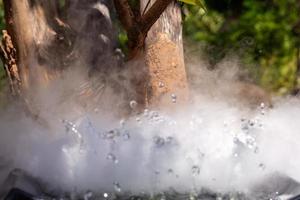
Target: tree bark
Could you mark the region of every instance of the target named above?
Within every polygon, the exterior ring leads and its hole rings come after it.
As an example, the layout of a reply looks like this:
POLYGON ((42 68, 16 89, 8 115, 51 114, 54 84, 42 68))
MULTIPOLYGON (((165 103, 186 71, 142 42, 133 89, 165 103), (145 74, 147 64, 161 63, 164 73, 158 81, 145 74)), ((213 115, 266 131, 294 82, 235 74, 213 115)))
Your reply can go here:
POLYGON ((21 85, 20 90, 27 90, 36 85, 46 85, 49 80, 56 74, 56 70, 50 67, 47 49, 56 38, 58 34, 53 28, 57 14, 56 2, 44 0, 37 1, 33 0, 4 0, 6 22, 8 33, 11 37, 17 53, 17 65, 20 77, 21 85))
MULTIPOLYGON (((168 107, 186 102, 188 98, 188 87, 183 53, 182 32, 182 24, 181 11, 176 2, 172 2, 148 32, 145 44, 145 52, 146 70, 148 74, 148 83, 145 88, 146 92, 146 103, 151 106, 158 107, 168 107)), ((148 13, 145 11, 155 3, 155 0, 150 1, 148 0, 141 0, 141 13, 148 13)))

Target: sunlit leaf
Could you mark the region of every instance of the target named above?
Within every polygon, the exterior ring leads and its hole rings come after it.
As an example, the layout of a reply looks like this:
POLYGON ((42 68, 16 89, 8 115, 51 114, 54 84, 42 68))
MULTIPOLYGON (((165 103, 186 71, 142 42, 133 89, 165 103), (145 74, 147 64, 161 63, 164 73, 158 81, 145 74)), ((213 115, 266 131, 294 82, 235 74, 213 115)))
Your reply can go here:
POLYGON ((197 1, 196 3, 197 0, 178 0, 180 1, 187 4, 193 5, 197 5, 197 1))

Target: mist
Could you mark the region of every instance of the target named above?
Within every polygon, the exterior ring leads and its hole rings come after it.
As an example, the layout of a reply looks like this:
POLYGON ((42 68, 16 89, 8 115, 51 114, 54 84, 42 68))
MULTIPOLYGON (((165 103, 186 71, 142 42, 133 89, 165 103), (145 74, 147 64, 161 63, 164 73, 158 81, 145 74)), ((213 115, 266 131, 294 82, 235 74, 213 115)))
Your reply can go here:
MULTIPOLYGON (((177 104, 176 99, 170 96, 170 103, 177 107, 172 111, 146 108, 141 110, 135 95, 135 90, 131 83, 132 76, 141 76, 136 69, 144 66, 140 63, 129 63, 122 69, 121 55, 116 56, 114 40, 115 35, 107 8, 103 2, 97 3, 93 0, 79 6, 75 0, 70 7, 69 23, 76 33, 71 52, 68 56, 72 58, 61 76, 57 77, 46 86, 36 86, 26 94, 30 97, 31 107, 38 120, 27 114, 17 101, 0 111, 0 197, 4 197, 11 188, 17 187, 39 196, 51 196, 71 199, 80 198, 88 199, 95 195, 99 195, 104 198, 127 194, 150 195, 175 192, 195 195, 205 193, 215 194, 220 196, 228 194, 242 194, 251 199, 270 199, 278 198, 285 199, 300 193, 300 162, 297 156, 300 151, 300 134, 296 131, 300 129, 300 102, 298 97, 272 99, 260 89, 249 83, 243 83, 239 78, 247 76, 241 69, 241 64, 238 58, 225 58, 215 70, 209 70, 205 59, 196 58, 193 54, 186 64, 191 93, 190 101, 184 106, 177 104)), ((54 65, 54 59, 44 55, 49 63, 54 65)))
POLYGON ((264 102, 254 105, 245 104, 233 87, 239 88, 238 73, 238 63, 233 60, 223 63, 218 71, 205 70, 205 63, 191 63, 187 65, 195 77, 190 79, 192 96, 188 106, 182 107, 178 104, 176 112, 165 112, 161 110, 139 110, 135 99, 125 100, 107 84, 97 102, 90 107, 78 100, 78 91, 69 88, 79 88, 83 85, 91 83, 81 70, 73 70, 47 89, 36 93, 40 117, 41 115, 48 124, 39 123, 25 114, 14 104, 1 112, 0 126, 1 130, 0 151, 1 164, 0 169, 1 192, 2 196, 12 187, 19 187, 38 195, 49 194, 60 196, 67 194, 82 195, 89 191, 107 195, 131 193, 136 194, 159 194, 163 192, 174 191, 182 193, 200 193, 207 189, 217 194, 242 193, 254 199, 261 199, 261 195, 270 197, 291 196, 300 192, 299 186, 300 178, 299 168, 300 162, 296 157, 300 150, 298 129, 300 129, 300 101, 296 98, 284 98, 272 101, 272 109, 264 102), (124 114, 128 108, 132 115, 124 114), (63 86, 58 90, 53 89, 58 85, 63 86), (223 68, 228 73, 221 73, 223 68))

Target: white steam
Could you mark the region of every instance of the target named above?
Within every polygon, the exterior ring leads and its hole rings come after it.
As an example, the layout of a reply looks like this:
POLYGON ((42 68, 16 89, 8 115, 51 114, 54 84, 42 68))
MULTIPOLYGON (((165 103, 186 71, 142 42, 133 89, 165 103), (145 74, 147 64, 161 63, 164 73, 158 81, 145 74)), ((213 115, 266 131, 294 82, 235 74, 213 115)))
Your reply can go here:
MULTIPOLYGON (((2 111, 0 123, 1 137, 0 142, 0 178, 3 190, 16 185, 37 193, 48 192, 55 194, 61 194, 68 192, 83 193, 87 191, 114 193, 130 192, 135 193, 157 193, 173 190, 183 193, 201 192, 204 188, 220 193, 240 192, 256 196, 264 192, 270 195, 295 194, 300 191, 296 182, 300 182, 300 160, 296 158, 300 152, 300 102, 295 99, 286 99, 276 103, 271 110, 262 104, 251 112, 227 101, 225 97, 212 98, 208 95, 194 96, 195 101, 186 108, 171 114, 147 110, 127 118, 117 117, 109 114, 105 108, 107 104, 101 104, 95 109, 89 110, 81 109, 79 113, 73 111, 76 104, 66 105, 66 101, 61 103, 60 98, 66 98, 64 89, 57 94, 53 92, 46 94, 41 94, 40 100, 47 102, 46 107, 42 107, 41 113, 49 122, 51 126, 46 128, 27 117, 19 114, 17 109, 13 109, 2 111), (18 183, 18 179, 22 178, 37 185, 43 184, 40 189, 25 187, 25 183, 18 183), (56 106, 56 112, 50 109, 56 106)), ((104 102, 109 102, 111 98, 116 99, 116 95, 108 91, 101 96, 104 102)), ((61 82, 67 88, 74 87, 73 83, 66 84, 67 79, 61 82)), ((135 109, 134 102, 128 102, 128 107, 135 109)), ((211 79, 216 82, 216 77, 211 79)))

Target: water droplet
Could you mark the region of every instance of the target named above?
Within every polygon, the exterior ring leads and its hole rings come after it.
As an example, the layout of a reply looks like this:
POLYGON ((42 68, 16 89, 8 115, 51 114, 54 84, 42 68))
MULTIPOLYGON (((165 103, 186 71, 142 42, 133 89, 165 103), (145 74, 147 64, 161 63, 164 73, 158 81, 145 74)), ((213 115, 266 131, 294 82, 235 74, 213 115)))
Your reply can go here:
POLYGON ((155 169, 155 173, 154 171, 155 175, 159 175, 160 173, 160 171, 156 170, 155 169))
POLYGON ((123 140, 127 141, 130 140, 130 135, 129 131, 125 131, 122 136, 123 140))
POLYGON ((248 137, 246 140, 246 144, 249 149, 251 149, 255 147, 256 146, 256 142, 255 138, 251 137, 248 137))
POLYGON ((108 198, 109 194, 108 196, 108 193, 104 193, 103 196, 104 198, 108 198))
POLYGON ((165 194, 164 196, 163 194, 160 198, 160 200, 166 200, 165 194))
POLYGON ((247 133, 248 133, 249 129, 248 123, 243 123, 241 128, 242 130, 243 131, 247 133))
POLYGON ((118 129, 112 129, 114 130, 109 130, 109 131, 104 133, 103 136, 104 139, 112 140, 113 139, 121 135, 120 134, 120 133, 118 129))
POLYGON ((149 115, 149 110, 147 109, 145 109, 143 113, 144 117, 148 117, 149 115))
POLYGON ((161 147, 164 146, 165 142, 165 139, 161 137, 157 136, 155 137, 154 138, 154 142, 157 147, 161 147))
POLYGON ((163 82, 159 82, 159 88, 163 88, 165 85, 163 82))
POLYGON ((171 95, 172 101, 174 103, 178 102, 177 101, 177 96, 174 94, 171 95))
POLYGON ((131 108, 132 109, 136 109, 136 108, 138 104, 136 101, 133 100, 129 102, 131 103, 129 104, 131 108))
POLYGON ((196 200, 196 197, 192 194, 189 195, 189 200, 196 200))
POLYGON ((239 144, 240 141, 239 141, 238 137, 235 137, 234 136, 233 141, 235 144, 239 144))
POLYGON ((249 119, 248 124, 253 127, 255 124, 256 123, 252 120, 250 120, 249 119))
POLYGON ((174 170, 173 172, 173 169, 169 168, 171 169, 168 169, 167 173, 168 171, 168 174, 173 174, 174 170))
POLYGON ((110 153, 109 153, 106 158, 106 159, 111 161, 115 163, 116 164, 119 162, 114 154, 110 153))
POLYGON ((120 126, 123 128, 125 125, 125 119, 121 119, 120 122, 120 126))
POLYGON ((141 122, 141 118, 137 117, 136 120, 137 122, 141 122))
POLYGON ((260 168, 263 170, 265 170, 266 166, 262 163, 260 163, 259 165, 259 169, 260 168))
POLYGON ((169 135, 166 139, 166 143, 169 144, 171 144, 173 142, 174 138, 170 136, 169 135))
POLYGON ((200 174, 200 170, 199 166, 195 165, 192 167, 192 175, 195 176, 199 175, 200 174))
POLYGON ((119 193, 122 191, 122 190, 119 183, 118 182, 114 182, 113 184, 114 186, 114 190, 119 193))
POLYGON ((90 199, 93 195, 94 194, 90 191, 89 191, 85 194, 84 195, 84 200, 86 200, 90 199))

